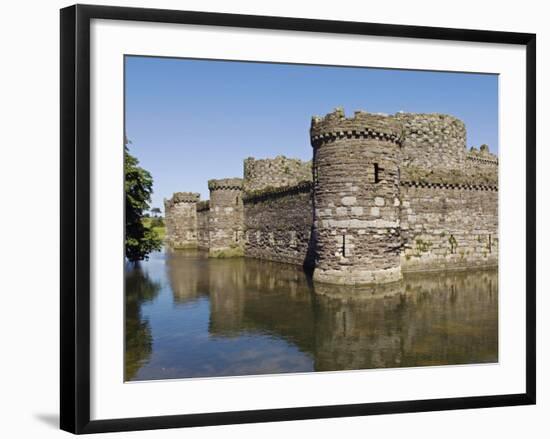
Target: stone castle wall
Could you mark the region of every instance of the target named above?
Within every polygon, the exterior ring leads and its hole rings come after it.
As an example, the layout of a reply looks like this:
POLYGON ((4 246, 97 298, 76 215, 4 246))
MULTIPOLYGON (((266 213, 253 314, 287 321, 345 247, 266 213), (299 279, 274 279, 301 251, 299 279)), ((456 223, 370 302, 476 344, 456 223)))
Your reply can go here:
POLYGON ((196 207, 197 213, 197 242, 198 248, 204 250, 208 250, 210 246, 209 229, 210 208, 208 200, 197 203, 196 207))
POLYGON ((471 181, 482 182, 490 182, 498 185, 498 160, 497 156, 490 153, 488 149, 487 145, 481 145, 479 149, 472 147, 466 156, 466 172, 473 177, 471 181))
POLYGON ((244 205, 245 213, 245 256, 267 260, 290 263, 300 265, 313 266, 313 261, 310 246, 311 231, 313 219, 311 184, 307 182, 299 185, 275 190, 267 190, 249 197, 245 197, 244 205))
POLYGON ((296 159, 287 158, 283 156, 278 156, 273 159, 256 159, 250 157, 244 160, 244 189, 247 193, 262 190, 269 188, 275 188, 293 186, 299 183, 312 180, 311 161, 306 162, 296 159))
POLYGON ((165 220, 167 241, 170 247, 175 248, 193 248, 197 247, 197 221, 196 204, 200 198, 200 194, 188 192, 179 192, 173 194, 172 198, 164 201, 165 207, 165 220))
POLYGON ((440 114, 428 114, 398 113, 394 116, 389 116, 402 123, 401 161, 401 165, 434 170, 443 168, 449 170, 463 168, 466 158, 466 128, 462 121, 452 116, 440 114))
POLYGON ((208 185, 210 191, 209 210, 209 251, 212 256, 242 256, 244 251, 244 228, 243 189, 243 183, 241 178, 228 178, 226 179, 209 180, 208 185))
POLYGON ((209 180, 210 201, 198 202, 198 194, 179 193, 166 203, 167 242, 176 248, 193 242, 200 248, 209 249, 211 256, 242 256, 314 267, 314 281, 347 284, 383 283, 401 279, 401 271, 445 270, 498 265, 498 158, 484 146, 466 150, 466 130, 463 122, 449 115, 399 113, 392 116, 360 112, 348 118, 340 108, 324 117, 313 117, 310 132, 313 155, 312 163, 279 156, 273 159, 245 159, 244 178, 209 180))
POLYGON ((404 271, 451 269, 494 266, 498 264, 498 192, 496 186, 469 185, 433 185, 402 182, 401 189, 401 233, 402 239, 401 266, 404 271))

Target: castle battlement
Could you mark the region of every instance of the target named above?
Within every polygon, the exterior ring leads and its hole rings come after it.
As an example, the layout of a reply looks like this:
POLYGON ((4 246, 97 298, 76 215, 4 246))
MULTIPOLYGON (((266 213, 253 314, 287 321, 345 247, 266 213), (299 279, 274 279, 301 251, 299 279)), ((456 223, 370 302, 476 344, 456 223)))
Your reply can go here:
POLYGON ((246 192, 243 196, 243 201, 245 205, 247 204, 270 199, 274 199, 298 193, 310 193, 312 189, 313 183, 310 181, 303 181, 293 185, 278 187, 267 187, 263 189, 250 192, 246 192))
POLYGON ((482 164, 496 166, 498 166, 498 157, 490 152, 488 147, 486 144, 482 144, 478 150, 476 147, 471 147, 466 157, 468 160, 482 164))
POLYGON ((243 161, 243 178, 209 179, 210 201, 199 201, 198 194, 179 192, 166 202, 168 244, 187 242, 183 237, 193 239, 212 256, 245 256, 314 267, 313 277, 316 282, 351 285, 392 282, 401 279, 402 272, 490 267, 498 264, 498 157, 490 152, 486 144, 466 150, 466 126, 455 116, 433 113, 399 113, 391 115, 358 111, 347 118, 343 109, 338 108, 324 117, 314 116, 311 121, 310 134, 313 156, 312 162, 280 156, 260 159, 249 157, 243 161))
POLYGON ((199 201, 200 199, 200 195, 199 193, 187 192, 177 192, 173 194, 173 196, 168 200, 164 200, 172 204, 181 203, 194 203, 199 201))
POLYGON ((167 241, 172 248, 192 248, 196 247, 197 221, 196 206, 200 199, 200 194, 191 192, 176 192, 169 200, 164 199, 166 229, 167 241))
POLYGON ((312 180, 312 162, 293 158, 290 158, 280 155, 274 158, 258 159, 250 157, 244 160, 244 190, 247 192, 252 192, 269 188, 274 188, 292 186, 302 182, 312 180))
POLYGON ((243 187, 243 178, 225 178, 223 179, 212 179, 208 181, 208 187, 210 191, 219 190, 241 190, 243 187))
POLYGON ((353 117, 346 118, 343 109, 338 108, 333 112, 328 114, 324 117, 314 116, 311 121, 310 135, 312 146, 317 147, 326 142, 347 138, 373 138, 381 140, 386 140, 394 142, 399 142, 402 134, 402 125, 391 116, 360 111, 356 111, 353 117))

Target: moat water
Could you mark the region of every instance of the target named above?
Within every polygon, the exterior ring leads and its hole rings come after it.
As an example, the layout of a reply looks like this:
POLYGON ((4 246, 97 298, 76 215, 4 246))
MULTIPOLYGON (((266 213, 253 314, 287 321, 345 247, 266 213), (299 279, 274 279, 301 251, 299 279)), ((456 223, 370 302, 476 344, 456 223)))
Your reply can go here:
POLYGON ((362 369, 488 363, 498 361, 498 277, 497 270, 406 275, 403 282, 387 286, 350 289, 336 286, 313 284, 310 277, 301 269, 292 265, 248 259, 208 259, 204 253, 193 251, 157 252, 138 266, 127 265, 126 272, 125 380, 144 380, 362 369))

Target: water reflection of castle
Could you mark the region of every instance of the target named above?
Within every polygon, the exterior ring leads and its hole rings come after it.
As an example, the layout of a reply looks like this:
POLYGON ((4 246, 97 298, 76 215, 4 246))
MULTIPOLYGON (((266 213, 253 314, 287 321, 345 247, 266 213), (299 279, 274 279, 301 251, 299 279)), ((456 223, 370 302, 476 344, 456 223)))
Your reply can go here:
POLYGON ((355 287, 355 294, 349 295, 349 287, 312 283, 299 267, 272 262, 239 258, 221 260, 201 259, 196 252, 174 252, 167 255, 167 270, 176 303, 184 303, 203 297, 210 300, 209 334, 214 337, 234 337, 249 333, 267 335, 286 340, 314 359, 315 369, 319 371, 387 367, 493 362, 498 360, 498 279, 496 271, 458 272, 406 276, 403 282, 367 287, 355 287))

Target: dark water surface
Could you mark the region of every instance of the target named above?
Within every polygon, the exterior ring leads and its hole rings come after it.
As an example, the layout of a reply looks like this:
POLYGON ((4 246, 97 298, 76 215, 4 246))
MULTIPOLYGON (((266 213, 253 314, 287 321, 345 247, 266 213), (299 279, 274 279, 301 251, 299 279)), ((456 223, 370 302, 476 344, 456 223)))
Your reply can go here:
POLYGON ((127 380, 140 380, 261 374, 497 362, 498 358, 498 271, 407 275, 403 282, 389 286, 354 289, 315 284, 300 268, 291 265, 248 259, 209 259, 199 251, 158 252, 138 267, 128 266, 126 272, 126 335, 125 376, 127 380))

